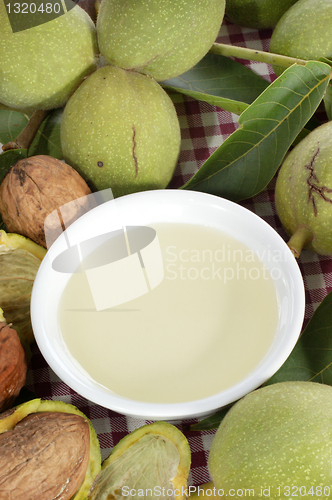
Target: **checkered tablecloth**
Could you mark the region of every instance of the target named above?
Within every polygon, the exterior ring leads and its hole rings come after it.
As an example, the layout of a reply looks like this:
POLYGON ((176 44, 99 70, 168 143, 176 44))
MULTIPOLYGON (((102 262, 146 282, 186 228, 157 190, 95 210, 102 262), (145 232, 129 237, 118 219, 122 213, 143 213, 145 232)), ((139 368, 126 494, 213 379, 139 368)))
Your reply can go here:
MULTIPOLYGON (((215 149, 236 129, 238 117, 213 106, 180 95, 175 103, 182 131, 182 148, 177 168, 171 185, 172 189, 178 187, 190 178, 215 149)), ((94 404, 78 395, 62 382, 47 365, 35 344, 27 380, 27 387, 38 396, 46 399, 61 400, 75 405, 90 418, 99 438, 103 459, 108 456, 113 446, 129 432, 148 422, 126 417, 94 404)), ((299 261, 306 288, 306 321, 310 318, 313 312, 332 287, 332 259, 322 257, 304 250, 299 261)), ((207 464, 208 453, 215 431, 195 432, 189 430, 189 424, 196 421, 191 421, 180 421, 175 423, 185 434, 190 444, 192 455, 192 466, 188 484, 198 486, 210 480, 207 464)), ((221 29, 218 42, 238 45, 260 50, 268 50, 271 33, 270 30, 259 31, 237 27, 225 21, 221 29)), ((272 181, 266 190, 254 198, 243 202, 242 205, 253 211, 275 228, 282 237, 287 239, 276 214, 274 204, 274 181, 272 181)), ((275 78, 271 67, 261 63, 241 61, 270 82, 275 78)))

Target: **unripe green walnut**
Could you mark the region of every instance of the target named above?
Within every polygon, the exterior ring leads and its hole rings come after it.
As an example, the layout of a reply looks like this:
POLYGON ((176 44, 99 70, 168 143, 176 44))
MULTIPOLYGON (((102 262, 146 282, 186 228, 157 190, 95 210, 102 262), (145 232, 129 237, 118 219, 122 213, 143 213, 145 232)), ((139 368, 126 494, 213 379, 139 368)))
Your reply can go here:
MULTIPOLYGON (((321 57, 332 58, 332 39, 330 35, 332 28, 332 0, 298 0, 293 6, 288 9, 278 22, 272 34, 270 45, 270 52, 301 59, 308 60, 316 60, 321 57)), ((279 75, 286 68, 274 67, 275 72, 279 75)))
POLYGON ((225 14, 228 19, 235 24, 246 27, 258 29, 262 29, 274 27, 282 16, 297 0, 227 0, 225 14))
POLYGON ((77 5, 65 14, 41 25, 18 32, 13 33, 8 19, 3 0, 0 1, 0 103, 15 109, 51 109, 63 106, 69 97, 75 90, 86 76, 96 69, 97 46, 95 26, 87 13, 77 5))
POLYGON ((226 0, 137 0, 133 1, 121 0, 103 0, 100 9, 97 20, 98 41, 101 53, 108 62, 124 69, 135 70, 154 77, 158 81, 169 79, 184 73, 198 63, 210 49, 216 38, 223 20, 226 0))
POLYGON ((279 171, 275 191, 275 204, 278 215, 283 225, 291 238, 288 244, 295 255, 298 257, 303 247, 323 255, 332 255, 332 122, 328 122, 314 130, 299 143, 286 157, 279 171))
POLYGON ((67 103, 63 115, 60 129, 62 150, 67 163, 76 168, 94 191, 111 188, 115 197, 138 191, 165 188, 171 180, 179 156, 181 138, 178 118, 172 101, 163 89, 154 79, 139 73, 123 70, 114 66, 106 66, 99 69, 84 81, 67 103))
POLYGON ((332 477, 332 386, 310 382, 283 382, 264 387, 249 394, 234 405, 223 420, 213 440, 209 457, 209 469, 216 489, 225 491, 225 499, 230 491, 234 500, 250 496, 275 500, 288 497, 293 499, 297 497, 307 500, 320 498, 329 499, 332 477))
MULTIPOLYGON (((282 17, 277 24, 271 38, 270 47, 270 52, 305 60, 317 60, 320 58, 332 59, 332 39, 330 35, 332 28, 332 0, 298 0, 282 17)), ((329 119, 332 120, 332 86, 330 82, 328 86, 324 99, 325 109, 329 119)), ((285 69, 278 66, 273 66, 275 73, 279 76, 285 69)))

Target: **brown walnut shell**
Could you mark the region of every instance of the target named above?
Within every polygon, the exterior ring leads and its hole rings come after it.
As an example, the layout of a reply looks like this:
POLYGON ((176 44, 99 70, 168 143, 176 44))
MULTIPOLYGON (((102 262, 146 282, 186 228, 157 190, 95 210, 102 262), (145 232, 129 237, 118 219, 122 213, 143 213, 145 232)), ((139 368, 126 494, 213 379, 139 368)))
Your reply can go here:
POLYGON ((80 216, 91 208, 91 197, 85 198, 91 191, 87 184, 77 171, 67 164, 50 156, 38 155, 19 160, 9 171, 3 180, 0 187, 0 212, 8 232, 18 233, 31 239, 40 245, 46 247, 44 224, 45 218, 56 209, 58 212, 57 221, 61 221, 62 227, 69 225, 80 216), (78 201, 70 205, 65 214, 65 220, 62 212, 60 213, 59 208, 74 200, 78 201))
POLYGON ((47 499, 68 500, 77 492, 83 482, 89 462, 90 444, 89 422, 82 417, 74 414, 53 412, 42 412, 30 414, 22 420, 11 430, 7 431, 0 435, 0 498, 14 500, 43 500, 47 499))
POLYGON ((25 352, 22 346, 16 331, 8 326, 5 322, 0 322, 0 411, 2 412, 11 406, 18 395, 26 380, 27 366, 27 361, 25 352))
POLYGON ((81 8, 87 12, 93 21, 94 22, 96 22, 97 16, 97 12, 99 3, 98 0, 74 0, 81 8))

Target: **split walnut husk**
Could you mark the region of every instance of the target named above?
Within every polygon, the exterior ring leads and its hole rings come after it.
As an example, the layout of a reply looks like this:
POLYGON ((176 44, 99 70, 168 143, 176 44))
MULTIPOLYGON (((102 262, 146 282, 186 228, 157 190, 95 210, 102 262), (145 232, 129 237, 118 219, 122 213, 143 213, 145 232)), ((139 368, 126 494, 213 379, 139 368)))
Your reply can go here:
POLYGON ((27 357, 16 331, 9 325, 7 325, 2 309, 0 307, 0 412, 1 412, 12 406, 16 398, 19 394, 26 381, 27 367, 27 357))
POLYGON ((86 416, 73 406, 60 401, 43 401, 39 399, 34 399, 0 415, 0 484, 1 498, 9 498, 13 500, 43 500, 47 499, 68 500, 85 500, 88 496, 93 483, 100 470, 101 464, 100 448, 96 433, 86 416))
POLYGON ((23 344, 25 342, 32 343, 34 339, 30 317, 30 302, 33 283, 37 272, 41 262, 46 253, 45 249, 21 235, 7 233, 3 230, 0 230, 0 305, 3 310, 8 323, 12 323, 23 344))
POLYGON ((190 447, 186 438, 178 428, 166 422, 155 422, 141 427, 124 437, 113 449, 110 455, 103 463, 101 472, 88 500, 104 500, 125 498, 130 495, 130 498, 138 498, 142 500, 161 497, 165 500, 183 500, 187 498, 187 484, 191 461, 190 447))

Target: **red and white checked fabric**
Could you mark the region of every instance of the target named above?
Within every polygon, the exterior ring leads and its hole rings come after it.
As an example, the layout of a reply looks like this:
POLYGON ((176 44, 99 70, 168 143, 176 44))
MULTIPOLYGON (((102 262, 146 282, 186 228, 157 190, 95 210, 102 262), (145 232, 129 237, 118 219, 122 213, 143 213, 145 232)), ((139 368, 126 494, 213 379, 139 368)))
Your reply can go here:
MULTIPOLYGON (((179 187, 193 175, 210 155, 237 127, 237 116, 205 103, 179 95, 176 99, 175 105, 179 117, 182 133, 182 148, 177 168, 171 186, 173 188, 179 187)), ((127 433, 148 422, 121 415, 94 404, 77 394, 61 381, 48 366, 35 344, 28 374, 27 387, 39 397, 47 399, 60 400, 75 405, 90 418, 99 438, 103 460, 107 457, 112 449, 127 433)), ((315 309, 332 288, 332 259, 319 256, 313 253, 304 251, 299 260, 306 288, 306 322, 310 317, 315 309)), ((189 480, 190 485, 198 486, 210 480, 207 464, 208 454, 215 431, 195 432, 189 430, 189 425, 196 420, 183 420, 175 423, 188 439, 192 454, 192 465, 189 480)), ((239 27, 225 21, 222 27, 217 42, 231 44, 259 50, 268 50, 271 30, 258 31, 239 27)), ((253 211, 276 229, 285 240, 286 235, 276 214, 274 203, 274 180, 265 191, 241 204, 253 211)), ((263 63, 240 61, 271 83, 275 77, 271 67, 263 63)))

